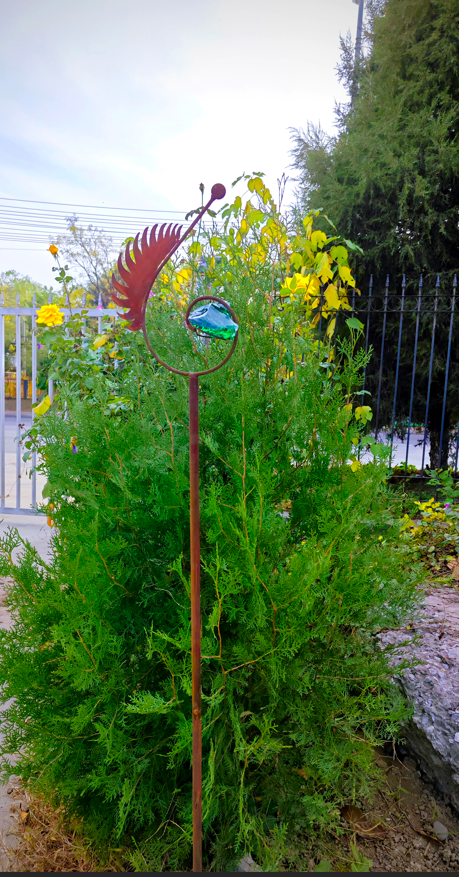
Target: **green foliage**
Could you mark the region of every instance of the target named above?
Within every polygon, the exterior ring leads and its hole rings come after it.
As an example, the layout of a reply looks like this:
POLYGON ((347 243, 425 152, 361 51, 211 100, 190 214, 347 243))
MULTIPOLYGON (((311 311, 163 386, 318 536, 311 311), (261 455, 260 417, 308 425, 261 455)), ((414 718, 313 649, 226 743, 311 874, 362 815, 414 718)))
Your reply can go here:
POLYGON ((309 209, 320 206, 333 215, 340 228, 362 246, 368 271, 419 273, 458 270, 459 153, 458 149, 459 85, 456 60, 459 48, 459 10, 455 0, 408 0, 402 4, 394 0, 388 0, 374 24, 373 47, 359 74, 360 89, 354 108, 347 117, 346 128, 337 140, 330 141, 311 130, 308 135, 295 134, 295 159, 303 179, 309 209))
POLYGON ((409 504, 411 508, 411 515, 406 512, 401 520, 401 531, 405 536, 415 559, 422 560, 429 576, 440 582, 452 585, 459 581, 459 485, 454 480, 449 470, 438 472, 431 472, 428 485, 437 496, 437 501, 433 495, 428 501, 413 501, 409 504))
MULTIPOLYGON (((386 466, 375 456, 367 465, 349 465, 359 431, 352 411, 364 357, 350 341, 333 352, 331 338, 319 346, 302 297, 292 296, 286 309, 279 294, 293 245, 259 176, 248 188, 263 218, 249 216, 247 232, 229 218, 226 228, 194 243, 185 263, 162 273, 147 311, 153 347, 171 364, 202 369, 218 361, 228 342, 195 340, 184 328, 183 311, 189 299, 208 287, 230 301, 240 319, 240 341, 228 366, 200 380, 200 434, 205 868, 228 869, 246 851, 269 868, 277 867, 287 835, 338 819, 337 805, 366 792, 374 780, 370 743, 395 735, 405 707, 389 680, 388 656, 374 637, 379 628, 398 623, 413 601, 413 575, 402 568, 403 548, 390 544, 394 526, 385 485, 386 466)), ((4 700, 14 698, 3 714, 3 754, 21 752, 15 770, 84 818, 95 842, 126 846, 136 870, 178 870, 189 867, 191 832, 191 705, 188 474, 188 381, 163 370, 147 355, 143 339, 118 324, 99 347, 85 342, 84 326, 75 321, 47 336, 59 397, 31 431, 28 450, 38 447, 48 481, 46 510, 53 519, 53 555, 46 563, 13 531, 1 541, 0 574, 10 576, 7 601, 15 623, 10 631, 0 631, 0 665, 4 700)))
MULTIPOLYGON (((299 195, 303 210, 322 208, 332 216, 343 233, 359 243, 365 253, 359 263, 359 286, 367 290, 370 274, 374 279, 370 343, 381 351, 382 315, 379 320, 374 314, 383 309, 385 275, 390 274, 392 291, 405 273, 408 287, 403 328, 409 340, 416 324, 414 299, 421 272, 424 276, 424 293, 432 293, 438 272, 443 278, 439 297, 428 423, 431 468, 447 468, 459 413, 459 366, 457 337, 453 332, 446 411, 443 419, 443 396, 450 318, 452 276, 459 271, 459 81, 457 62, 459 47, 459 7, 456 0, 390 0, 371 9, 371 49, 358 70, 359 91, 352 109, 348 109, 340 137, 330 138, 310 124, 306 132, 294 132, 293 158, 300 175, 299 195), (440 431, 444 434, 440 460, 440 431)), ((432 329, 432 308, 423 304, 418 343, 416 379, 412 412, 413 421, 425 421, 432 329)), ((385 374, 380 402, 380 424, 391 424, 399 326, 398 313, 388 315, 385 339, 385 374)), ((410 408, 410 381, 398 382, 397 420, 407 419, 410 408)), ((410 342, 401 344, 400 375, 413 370, 413 346, 410 342)), ((374 396, 378 391, 378 376, 370 373, 367 387, 374 396)), ((346 83, 352 87, 347 63, 346 83)))
MULTIPOLYGON (((111 237, 96 227, 89 225, 86 229, 78 224, 78 216, 73 216, 67 220, 68 225, 66 233, 55 238, 59 253, 58 262, 61 273, 56 276, 58 283, 66 279, 67 271, 63 271, 64 266, 61 262, 70 264, 70 273, 75 276, 82 285, 87 293, 87 301, 97 306, 100 297, 105 308, 110 300, 110 280, 114 265, 115 246, 111 237)), ((66 283, 74 278, 69 276, 66 283)), ((78 285, 76 280, 72 287, 78 285)), ((67 270, 69 265, 64 265, 67 270)))
POLYGON ((361 854, 359 850, 355 841, 351 841, 351 851, 352 855, 351 870, 353 872, 362 872, 369 873, 371 868, 373 864, 372 860, 369 859, 361 854))
MULTIPOLYGON (((10 270, 2 273, 0 277, 0 292, 4 306, 9 307, 32 307, 34 299, 38 306, 47 303, 50 289, 33 281, 29 277, 20 275, 14 271, 10 270)), ((16 322, 14 316, 5 315, 5 365, 6 371, 12 370, 15 361, 16 339, 16 322)), ((31 377, 31 352, 32 348, 31 319, 23 319, 22 324, 23 331, 22 340, 22 360, 24 373, 31 377)), ((39 351, 39 363, 43 360, 43 355, 39 351)))
POLYGON ((331 863, 327 860, 326 859, 322 859, 316 867, 315 866, 314 872, 323 872, 332 873, 333 871, 331 863))
POLYGON ((32 307, 34 295, 37 305, 39 306, 47 302, 50 289, 30 279, 29 277, 18 274, 16 271, 10 270, 0 274, 0 293, 3 297, 3 302, 6 307, 16 307, 17 304, 22 307, 32 307))

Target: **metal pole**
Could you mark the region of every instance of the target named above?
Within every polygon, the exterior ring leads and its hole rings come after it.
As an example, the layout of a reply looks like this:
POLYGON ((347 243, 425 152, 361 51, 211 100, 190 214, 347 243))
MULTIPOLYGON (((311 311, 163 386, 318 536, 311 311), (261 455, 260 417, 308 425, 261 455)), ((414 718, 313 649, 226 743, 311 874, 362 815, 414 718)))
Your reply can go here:
POLYGON ((416 325, 414 345, 414 351, 412 377, 408 424, 406 456, 405 463, 405 471, 404 490, 406 490, 406 484, 409 450, 411 426, 412 412, 414 395, 416 368, 417 353, 419 332, 419 325, 423 284, 423 277, 421 273, 419 283, 416 316, 416 325))
POLYGON ((191 576, 191 653, 192 675, 192 773, 193 839, 193 872, 202 872, 202 726, 201 703, 201 622, 200 599, 200 518, 199 485, 199 382, 197 374, 189 375, 189 446, 190 468, 190 532, 191 576))
MULTIPOLYGON (((442 412, 441 426, 439 448, 439 462, 441 468, 442 451, 444 431, 445 418, 448 383, 450 360, 452 336, 456 294, 457 286, 457 276, 454 274, 453 287, 453 291, 451 304, 451 308, 449 332, 448 343, 444 390, 442 412)), ((447 450, 447 457, 448 455, 448 448, 447 450)))
POLYGON ((384 303, 384 311, 382 335, 380 362, 380 368, 378 388, 377 404, 375 428, 375 439, 377 442, 378 436, 379 417, 380 407, 380 401, 382 382, 382 377, 384 357, 385 338, 386 328, 387 312, 389 288, 389 276, 387 274, 384 303))
MULTIPOLYGON (((432 329, 431 346, 431 351, 429 365, 426 407, 423 444, 421 470, 421 478, 424 477, 425 452, 428 427, 428 422, 430 403, 433 364, 436 326, 438 302, 440 283, 440 277, 438 274, 437 278, 434 305, 434 309, 432 329)), ((422 479, 421 481, 421 498, 422 496, 422 479)))
MULTIPOLYGON (((112 275, 112 284, 121 297, 112 293, 113 302, 129 311, 125 316, 132 330, 142 329, 147 347, 158 363, 172 373, 189 377, 189 446, 190 468, 190 555, 191 577, 191 659, 192 681, 192 814, 193 836, 193 872, 202 872, 202 715, 201 692, 201 622, 200 599, 200 515, 199 490, 199 377, 220 369, 233 355, 238 339, 238 320, 230 305, 220 297, 209 295, 199 296, 190 303, 185 315, 185 322, 187 329, 208 338, 205 330, 201 334, 189 321, 190 312, 199 302, 206 301, 215 302, 227 309, 235 327, 233 343, 227 355, 215 366, 196 373, 174 368, 162 360, 154 350, 149 339, 145 323, 147 301, 154 282, 162 269, 214 201, 222 199, 227 192, 222 184, 215 184, 212 188, 210 201, 202 208, 185 233, 181 236, 181 228, 163 225, 157 236, 155 226, 148 237, 148 227, 144 231, 142 237, 142 249, 139 248, 139 232, 133 246, 135 261, 130 252, 130 244, 125 248, 125 266, 120 255, 118 261, 118 268, 122 278, 127 284, 121 284, 112 275)), ((98 322, 98 332, 102 331, 101 317, 98 322)))
POLYGON ((394 396, 391 431, 391 441, 390 448, 391 446, 390 468, 392 468, 393 442, 395 427, 396 406, 398 387, 401 348, 403 321, 406 284, 405 275, 403 275, 402 284, 402 291, 400 315, 399 327, 398 344, 396 368, 395 379, 394 396))
POLYGON ((355 53, 355 63, 354 72, 360 59, 361 51, 362 34, 363 24, 364 0, 355 0, 353 1, 359 4, 358 17, 356 38, 355 53))
MULTIPOLYGON (((37 402, 37 346, 38 344, 36 332, 36 295, 34 291, 33 296, 33 306, 34 312, 31 318, 31 334, 32 356, 32 426, 35 418, 34 407, 37 402)), ((32 506, 36 508, 36 468, 37 458, 36 451, 33 451, 32 456, 32 506)))
MULTIPOLYGON (((369 329, 370 315, 372 295, 373 285, 373 275, 371 275, 369 283, 368 306, 367 311, 367 315, 365 337, 365 357, 368 353, 369 341, 369 329)), ((366 374, 367 364, 365 363, 363 375, 363 383, 362 388, 365 392, 366 374)))
MULTIPOLYGON (((48 395, 51 401, 52 403, 54 399, 54 386, 53 379, 49 378, 48 379, 48 395)), ((51 304, 52 302, 52 292, 50 289, 48 303, 51 304)))
MULTIPOLYGON (((20 508, 21 502, 21 423, 22 416, 21 409, 21 391, 22 363, 21 340, 21 317, 18 313, 16 316, 16 508, 20 508)), ((19 293, 17 293, 17 307, 20 307, 19 293)))
MULTIPOLYGON (((5 317, 2 312, 0 315, 0 495, 0 505, 2 508, 6 505, 5 488, 5 317)), ((0 295, 0 307, 4 306, 3 291, 0 295)))
POLYGON ((357 69, 361 54, 361 53, 363 22, 364 0, 353 0, 353 2, 359 5, 356 37, 353 79, 351 91, 351 107, 353 107, 356 95, 357 79, 357 69))
MULTIPOLYGON (((99 315, 98 320, 98 334, 102 334, 102 317, 103 316, 99 315)), ((98 302, 98 310, 102 309, 102 298, 101 293, 99 293, 98 302)))

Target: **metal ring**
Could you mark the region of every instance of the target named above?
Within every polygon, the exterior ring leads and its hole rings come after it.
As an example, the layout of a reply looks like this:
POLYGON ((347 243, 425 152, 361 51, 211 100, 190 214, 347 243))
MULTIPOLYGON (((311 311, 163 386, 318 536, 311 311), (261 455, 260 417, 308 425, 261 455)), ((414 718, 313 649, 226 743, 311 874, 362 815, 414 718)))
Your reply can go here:
MULTIPOLYGON (((218 364, 212 368, 203 371, 195 372, 183 371, 172 367, 162 360, 152 348, 146 329, 145 318, 145 312, 142 328, 147 347, 158 363, 171 372, 186 377, 195 376, 200 377, 214 372, 226 364, 233 354, 237 344, 239 329, 236 332, 231 349, 225 358, 218 364)), ((210 337, 206 335, 202 336, 188 321, 190 313, 197 303, 201 301, 215 301, 223 305, 230 313, 235 323, 238 325, 238 318, 231 306, 226 301, 219 297, 208 295, 203 295, 193 300, 188 307, 185 316, 186 325, 189 330, 193 331, 201 337, 210 337)))

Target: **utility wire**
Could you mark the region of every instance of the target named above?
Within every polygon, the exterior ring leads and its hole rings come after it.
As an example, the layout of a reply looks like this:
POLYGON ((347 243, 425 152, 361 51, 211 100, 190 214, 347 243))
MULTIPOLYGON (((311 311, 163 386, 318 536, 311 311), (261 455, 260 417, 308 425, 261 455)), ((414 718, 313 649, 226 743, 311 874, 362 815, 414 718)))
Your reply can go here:
MULTIPOLYGON (((121 240, 129 235, 135 234, 146 226, 151 227, 165 223, 185 224, 185 211, 163 211, 143 209, 110 207, 99 205, 82 205, 63 202, 47 202, 7 198, 0 195, 0 241, 6 243, 35 243, 45 245, 55 238, 68 232, 68 223, 76 217, 76 222, 84 227, 91 226, 99 231, 121 240), (68 206, 69 210, 55 209, 68 206), (21 206, 27 204, 44 206, 21 206), (84 212, 78 212, 80 208, 84 208, 84 212)), ((204 227, 212 227, 213 223, 209 221, 203 223, 204 227)), ((11 247, 19 251, 20 247, 11 247)))
POLYGON ((0 201, 10 201, 24 203, 42 204, 74 207, 84 207, 92 209, 112 210, 153 213, 158 212, 175 213, 184 214, 188 211, 179 211, 169 210, 159 211, 148 208, 143 209, 137 208, 108 207, 104 205, 73 204, 66 202, 58 202, 40 201, 27 199, 9 198, 5 196, 0 196, 0 201))

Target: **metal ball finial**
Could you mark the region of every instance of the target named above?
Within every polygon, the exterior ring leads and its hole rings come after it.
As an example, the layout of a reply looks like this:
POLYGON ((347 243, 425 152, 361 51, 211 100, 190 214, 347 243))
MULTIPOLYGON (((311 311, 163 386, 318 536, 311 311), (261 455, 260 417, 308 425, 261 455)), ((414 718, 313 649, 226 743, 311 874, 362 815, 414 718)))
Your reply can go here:
POLYGON ((219 183, 213 185, 211 191, 212 200, 220 200, 224 198, 226 194, 226 189, 224 185, 219 183))

